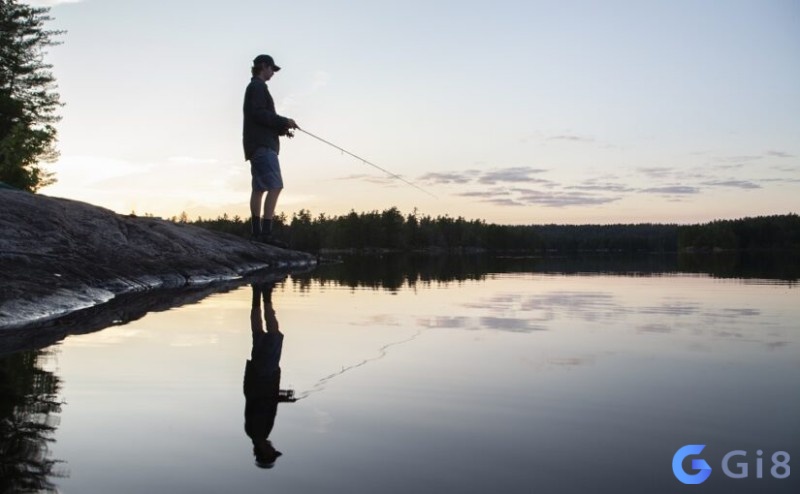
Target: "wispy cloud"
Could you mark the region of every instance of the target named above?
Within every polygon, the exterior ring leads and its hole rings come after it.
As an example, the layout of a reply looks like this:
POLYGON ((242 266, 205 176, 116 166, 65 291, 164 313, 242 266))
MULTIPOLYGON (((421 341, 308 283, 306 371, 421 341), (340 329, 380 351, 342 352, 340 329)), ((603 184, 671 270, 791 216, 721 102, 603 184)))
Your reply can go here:
POLYGON ((651 188, 643 189, 642 192, 649 193, 663 194, 676 195, 687 195, 696 194, 700 192, 700 188, 692 186, 674 185, 672 186, 655 187, 651 188))
POLYGON ((717 181, 713 181, 703 182, 703 186, 704 185, 719 187, 727 187, 745 189, 757 189, 761 188, 761 186, 751 181, 743 180, 719 180, 717 181))
POLYGON ((344 176, 337 179, 340 180, 358 180, 363 181, 374 184, 386 185, 390 185, 396 182, 402 183, 397 180, 396 178, 385 175, 354 174, 352 175, 344 176))
POLYGON ((555 133, 548 133, 538 132, 521 137, 520 141, 524 143, 528 143, 532 142, 544 144, 555 143, 559 142, 569 144, 569 143, 582 144, 595 143, 596 139, 593 137, 574 133, 567 130, 566 131, 555 133))
POLYGON ((528 182, 534 179, 531 176, 531 175, 545 172, 549 170, 529 167, 511 167, 487 172, 480 177, 478 181, 483 184, 495 184, 499 182, 510 182, 514 183, 521 182, 528 182))
POLYGON ((672 168, 666 167, 639 167, 638 171, 649 177, 656 178, 661 178, 670 176, 676 171, 672 168))
POLYGON ((570 190, 575 190, 597 192, 614 192, 619 193, 636 191, 636 189, 623 184, 608 182, 599 182, 592 180, 588 180, 580 185, 566 186, 565 189, 570 190))
POLYGON ((781 151, 771 150, 766 152, 766 155, 771 157, 786 158, 791 158, 795 157, 795 156, 789 153, 781 151))
POLYGON ((547 140, 552 141, 565 141, 579 143, 585 143, 594 142, 594 138, 579 135, 571 134, 562 134, 558 135, 554 135, 547 138, 547 140))
POLYGON ((572 206, 579 206, 600 205, 618 201, 622 197, 614 196, 609 196, 576 192, 567 192, 565 193, 532 191, 521 196, 518 200, 526 204, 537 205, 556 208, 572 206))
POLYGON ((510 167, 485 171, 479 170, 470 170, 455 172, 434 172, 426 174, 418 178, 419 181, 437 185, 446 184, 465 184, 474 183, 486 185, 494 185, 502 183, 534 183, 541 184, 550 183, 549 180, 534 177, 533 175, 544 173, 548 171, 547 169, 536 168, 532 167, 510 167))
POLYGON ((426 174, 420 177, 419 180, 422 181, 435 184, 466 184, 471 182, 479 172, 475 171, 467 171, 465 172, 454 172, 438 173, 434 172, 426 174))
POLYGON ((557 208, 562 207, 596 205, 604 204, 620 200, 620 196, 609 196, 579 192, 555 192, 516 188, 518 189, 495 189, 487 191, 471 191, 458 194, 463 197, 474 197, 491 204, 505 206, 522 206, 537 205, 557 208))

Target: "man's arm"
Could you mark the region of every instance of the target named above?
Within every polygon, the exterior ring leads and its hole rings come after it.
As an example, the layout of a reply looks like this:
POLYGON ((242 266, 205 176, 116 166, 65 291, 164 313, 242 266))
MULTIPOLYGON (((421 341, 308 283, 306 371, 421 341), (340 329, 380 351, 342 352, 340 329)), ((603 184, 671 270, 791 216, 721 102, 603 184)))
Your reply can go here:
POLYGON ((259 87, 255 86, 249 86, 247 94, 247 101, 246 106, 248 114, 257 123, 261 125, 273 128, 281 133, 288 129, 297 127, 293 120, 279 115, 270 107, 267 97, 266 91, 259 87))

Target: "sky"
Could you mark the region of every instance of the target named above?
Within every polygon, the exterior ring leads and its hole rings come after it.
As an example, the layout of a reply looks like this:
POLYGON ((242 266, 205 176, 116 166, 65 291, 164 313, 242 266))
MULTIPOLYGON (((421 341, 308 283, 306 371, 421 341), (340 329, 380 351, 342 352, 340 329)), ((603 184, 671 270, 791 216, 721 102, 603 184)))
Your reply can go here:
POLYGON ((58 126, 60 158, 49 166, 59 181, 40 193, 93 203, 120 212, 172 217, 185 212, 191 217, 249 216, 250 173, 241 147, 242 99, 255 55, 270 54, 283 69, 268 83, 279 114, 295 119, 299 126, 415 184, 430 195, 302 133, 282 141, 281 162, 285 185, 277 210, 290 216, 301 209, 332 215, 397 208, 404 214, 446 215, 503 224, 692 223, 739 217, 800 212, 800 3, 796 0, 709 1, 705 0, 526 0, 324 1, 40 0, 29 3, 52 8, 48 28, 67 30, 44 56, 52 66, 64 106, 58 126))

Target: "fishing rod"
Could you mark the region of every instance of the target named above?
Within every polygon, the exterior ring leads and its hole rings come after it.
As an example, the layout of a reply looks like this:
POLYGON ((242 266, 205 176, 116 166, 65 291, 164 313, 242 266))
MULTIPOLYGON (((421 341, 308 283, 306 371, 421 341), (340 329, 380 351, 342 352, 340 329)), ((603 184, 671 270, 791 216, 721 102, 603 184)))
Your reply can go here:
POLYGON ((305 130, 297 126, 296 129, 342 152, 351 156, 356 159, 381 171, 433 197, 438 199, 438 197, 432 193, 405 179, 400 176, 365 159, 360 157, 345 149, 305 130))

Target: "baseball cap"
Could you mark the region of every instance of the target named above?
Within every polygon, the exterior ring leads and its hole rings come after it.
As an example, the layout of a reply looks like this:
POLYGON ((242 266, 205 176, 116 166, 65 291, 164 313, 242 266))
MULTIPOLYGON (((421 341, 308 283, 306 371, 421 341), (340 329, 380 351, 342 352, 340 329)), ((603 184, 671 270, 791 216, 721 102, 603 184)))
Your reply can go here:
POLYGON ((270 55, 262 54, 256 57, 253 61, 253 66, 257 66, 261 64, 267 64, 272 67, 274 71, 279 71, 280 67, 276 65, 273 58, 270 55))

